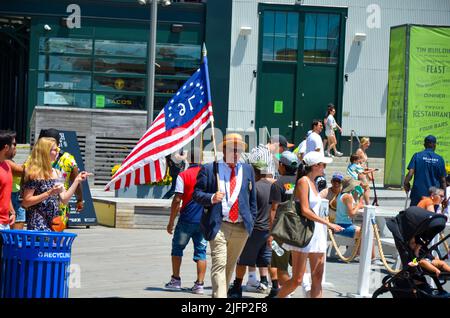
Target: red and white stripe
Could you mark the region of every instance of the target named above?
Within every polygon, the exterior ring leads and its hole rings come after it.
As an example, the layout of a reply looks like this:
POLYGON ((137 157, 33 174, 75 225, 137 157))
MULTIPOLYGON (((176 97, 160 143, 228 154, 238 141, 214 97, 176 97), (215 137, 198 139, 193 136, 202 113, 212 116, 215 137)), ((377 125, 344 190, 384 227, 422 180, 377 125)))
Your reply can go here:
POLYGON ((165 125, 164 109, 161 111, 147 131, 139 141, 136 146, 126 158, 123 162, 121 166, 106 186, 105 191, 112 189, 116 190, 121 188, 128 187, 132 184, 136 185, 159 181, 165 177, 166 167, 165 157, 175 152, 187 144, 199 134, 210 123, 212 116, 212 107, 210 101, 192 120, 181 126, 167 131, 165 125))

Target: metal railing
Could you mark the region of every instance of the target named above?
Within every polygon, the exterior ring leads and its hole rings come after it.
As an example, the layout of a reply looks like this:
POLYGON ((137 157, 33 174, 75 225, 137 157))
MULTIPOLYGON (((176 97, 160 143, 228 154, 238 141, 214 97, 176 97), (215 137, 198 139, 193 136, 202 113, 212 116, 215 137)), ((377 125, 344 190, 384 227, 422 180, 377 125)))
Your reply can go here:
POLYGON ((350 146, 350 150, 349 155, 350 157, 353 153, 353 138, 356 137, 357 142, 358 140, 358 144, 360 143, 360 139, 355 130, 351 130, 350 139, 349 138, 350 146))

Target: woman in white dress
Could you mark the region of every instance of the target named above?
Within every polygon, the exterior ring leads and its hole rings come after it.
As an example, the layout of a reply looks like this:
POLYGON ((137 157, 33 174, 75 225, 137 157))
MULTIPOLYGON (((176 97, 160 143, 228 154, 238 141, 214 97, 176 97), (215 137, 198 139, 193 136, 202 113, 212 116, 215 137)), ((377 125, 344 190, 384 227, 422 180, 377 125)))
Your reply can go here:
POLYGON ((325 124, 325 134, 328 140, 327 155, 327 156, 332 157, 331 150, 332 149, 333 149, 336 156, 341 157, 343 154, 336 149, 337 141, 336 135, 335 134, 335 130, 339 129, 339 130, 342 135, 342 129, 337 123, 334 117, 336 113, 336 109, 335 109, 334 105, 331 104, 328 106, 327 117, 325 124))
POLYGON ((326 216, 319 215, 321 202, 321 198, 315 186, 314 180, 319 176, 322 176, 327 163, 330 163, 333 159, 324 157, 321 153, 313 151, 305 155, 303 160, 305 167, 303 171, 299 170, 298 179, 295 190, 295 195, 300 205, 303 216, 315 222, 314 232, 310 242, 305 248, 300 248, 284 243, 282 247, 287 250, 291 250, 292 264, 292 278, 284 284, 278 293, 278 297, 282 298, 286 297, 294 291, 301 284, 306 268, 307 259, 309 259, 311 270, 312 285, 311 288, 311 298, 318 298, 322 297, 322 281, 327 243, 327 226, 337 233, 344 229, 340 226, 332 223, 327 220, 326 216))

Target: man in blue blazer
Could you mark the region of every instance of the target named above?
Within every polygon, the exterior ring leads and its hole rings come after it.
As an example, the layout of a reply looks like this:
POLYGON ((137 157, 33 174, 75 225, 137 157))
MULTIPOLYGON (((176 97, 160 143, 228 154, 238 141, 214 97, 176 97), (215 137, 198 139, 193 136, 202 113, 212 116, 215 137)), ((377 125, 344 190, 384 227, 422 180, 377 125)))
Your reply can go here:
POLYGON ((247 240, 253 229, 257 211, 256 202, 256 192, 254 170, 249 164, 239 162, 240 155, 247 147, 240 134, 227 134, 219 146, 223 151, 225 157, 221 161, 204 165, 199 172, 193 195, 194 200, 205 207, 201 220, 201 228, 206 240, 210 241, 212 262, 211 275, 213 298, 226 298, 229 285, 239 256, 244 247, 247 240))

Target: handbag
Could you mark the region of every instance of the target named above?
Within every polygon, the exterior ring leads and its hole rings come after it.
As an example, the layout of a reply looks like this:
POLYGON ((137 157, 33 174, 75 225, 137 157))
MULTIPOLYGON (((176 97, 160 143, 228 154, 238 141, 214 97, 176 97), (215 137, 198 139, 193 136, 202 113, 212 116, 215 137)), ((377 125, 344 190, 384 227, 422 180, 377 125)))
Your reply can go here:
POLYGON ((301 248, 307 246, 311 240, 314 232, 314 222, 308 219, 299 213, 300 209, 300 205, 297 201, 294 207, 293 199, 293 195, 291 195, 290 199, 280 204, 277 210, 272 229, 271 234, 279 244, 286 243, 293 246, 301 248))

